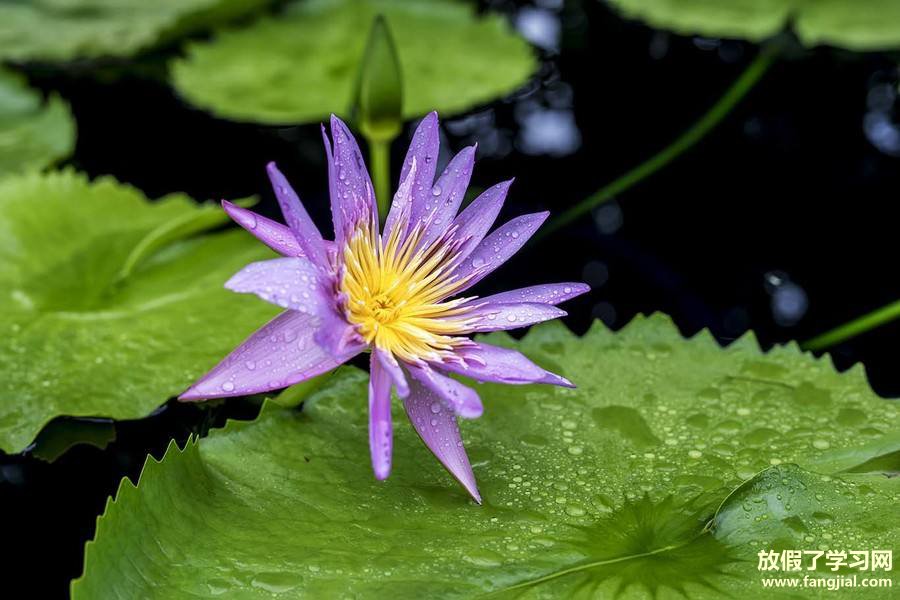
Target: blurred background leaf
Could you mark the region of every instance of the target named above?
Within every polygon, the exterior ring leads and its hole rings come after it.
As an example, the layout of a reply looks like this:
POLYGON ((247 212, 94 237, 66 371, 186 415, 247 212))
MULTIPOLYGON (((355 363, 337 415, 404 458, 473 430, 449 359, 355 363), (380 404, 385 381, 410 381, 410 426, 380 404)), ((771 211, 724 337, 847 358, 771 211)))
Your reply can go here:
POLYGON ((900 47, 900 4, 894 0, 668 0, 605 0, 610 4, 620 10, 625 17, 643 20, 651 26, 670 30, 683 35, 700 35, 708 37, 739 38, 760 42, 791 27, 805 46, 828 45, 859 51, 886 50, 900 47))
POLYGON ((376 15, 384 15, 390 23, 403 73, 403 115, 409 119, 437 109, 445 117, 508 94, 521 86, 538 67, 529 45, 513 32, 503 17, 490 13, 478 16, 470 5, 452 0, 312 0, 292 3, 278 17, 267 17, 246 28, 220 32, 210 41, 190 44, 185 58, 174 61, 172 79, 178 92, 195 105, 228 119, 276 124, 297 124, 322 120, 331 113, 345 115, 354 100, 355 83, 368 32, 376 15))
POLYGON ((75 145, 75 125, 68 104, 54 93, 45 102, 39 92, 28 87, 24 77, 6 69, 0 69, 0 176, 34 170, 40 170, 70 155, 75 145))
POLYGON ((185 34, 228 21, 253 12, 272 3, 272 0, 25 0, 12 2, 0 2, 0 59, 19 63, 36 62, 48 63, 112 57, 127 58, 185 34))

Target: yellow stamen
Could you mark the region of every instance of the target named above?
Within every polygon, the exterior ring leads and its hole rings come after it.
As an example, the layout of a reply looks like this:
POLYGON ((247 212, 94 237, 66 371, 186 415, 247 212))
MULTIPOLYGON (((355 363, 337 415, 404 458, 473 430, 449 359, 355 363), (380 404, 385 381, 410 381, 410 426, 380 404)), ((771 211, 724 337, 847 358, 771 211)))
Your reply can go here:
POLYGON ((349 321, 354 324, 365 341, 391 353, 399 359, 409 362, 424 360, 439 360, 450 355, 466 338, 460 336, 472 320, 465 315, 472 309, 461 305, 469 299, 444 300, 462 287, 470 278, 455 279, 449 275, 455 256, 443 239, 419 247, 422 231, 417 226, 402 240, 398 226, 384 239, 375 232, 373 227, 363 224, 355 230, 343 249, 344 274, 340 284, 341 292, 347 296, 346 310, 349 321))

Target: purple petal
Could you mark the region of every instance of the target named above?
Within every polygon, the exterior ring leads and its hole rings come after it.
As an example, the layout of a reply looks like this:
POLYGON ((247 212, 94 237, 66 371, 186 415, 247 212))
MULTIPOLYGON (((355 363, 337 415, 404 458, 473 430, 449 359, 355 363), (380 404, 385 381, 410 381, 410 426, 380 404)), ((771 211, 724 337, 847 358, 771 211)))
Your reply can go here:
POLYGON ((469 288, 500 266, 518 251, 540 226, 549 215, 549 211, 524 215, 514 218, 497 229, 480 242, 477 246, 456 269, 454 273, 460 278, 474 275, 458 292, 469 288))
POLYGON ((424 117, 415 131, 402 167, 400 181, 405 181, 415 158, 416 169, 411 188, 411 196, 404 198, 395 198, 385 224, 385 231, 390 232, 397 223, 405 208, 412 211, 413 216, 417 215, 415 206, 422 199, 431 194, 431 190, 434 179, 439 149, 439 136, 438 117, 436 112, 432 112, 424 117), (405 207, 408 201, 412 206, 405 207))
POLYGON ((381 363, 373 352, 370 361, 369 402, 369 438, 371 459, 375 477, 379 480, 385 480, 389 475, 391 470, 392 450, 392 435, 391 402, 390 392, 392 382, 390 377, 381 366, 381 363))
POLYGON ((556 305, 590 291, 590 287, 583 283, 566 282, 568 283, 542 284, 508 291, 488 296, 472 301, 472 304, 491 303, 512 303, 517 302, 540 303, 556 305))
POLYGON ((305 255, 318 266, 323 267, 327 264, 326 257, 326 249, 321 234, 303 206, 299 198, 284 176, 278 169, 274 162, 267 164, 267 171, 281 209, 286 221, 305 255))
POLYGON ((304 257, 290 257, 250 263, 225 283, 226 288, 239 293, 252 293, 266 301, 281 307, 309 314, 321 315, 332 303, 319 281, 317 267, 304 257))
POLYGON ((382 368, 390 377, 399 397, 404 398, 409 395, 409 387, 402 369, 395 358, 390 352, 382 350, 376 347, 373 350, 373 355, 377 356, 382 368))
POLYGON ((179 400, 186 401, 245 395, 265 392, 290 386, 335 368, 353 356, 334 357, 314 341, 314 333, 319 325, 319 318, 288 309, 253 334, 215 367, 180 396, 179 400))
POLYGON ((324 124, 321 124, 321 131, 326 153, 330 203, 335 242, 342 242, 344 233, 344 225, 342 212, 340 203, 338 202, 339 194, 331 141, 328 137, 324 124))
POLYGON ((456 239, 467 240, 460 249, 460 255, 465 257, 481 242, 495 221, 500 211, 513 180, 509 180, 495 185, 482 193, 457 216, 452 224, 458 228, 455 234, 456 239))
POLYGON ((447 409, 437 395, 413 378, 410 382, 410 395, 403 400, 410 421, 426 445, 455 479, 464 487, 476 502, 481 503, 481 499, 472 469, 464 448, 455 416, 451 410, 447 409))
POLYGON ((223 208, 233 220, 269 247, 284 256, 301 256, 305 255, 289 227, 246 209, 240 207, 223 199, 222 204, 223 208))
POLYGON ((478 306, 466 314, 466 319, 477 319, 475 323, 462 329, 461 333, 485 332, 514 329, 519 328, 565 316, 566 312, 551 305, 538 303, 528 303, 485 304, 478 306))
POLYGON ((344 122, 332 114, 331 121, 331 131, 333 142, 333 154, 334 168, 329 174, 330 179, 331 199, 333 218, 338 221, 334 213, 339 213, 343 229, 356 224, 363 218, 374 219, 373 223, 378 223, 377 207, 373 195, 373 187, 362 154, 354 137, 344 122))
POLYGON ((473 172, 476 146, 470 146, 459 152, 450 162, 431 190, 431 194, 425 194, 420 202, 414 205, 412 219, 418 218, 425 228, 420 245, 424 246, 436 239, 445 232, 456 214, 463 199, 473 172))
POLYGON ((411 167, 405 178, 401 180, 400 184, 394 196, 391 212, 389 214, 393 215, 393 220, 385 225, 385 232, 388 236, 393 235, 395 229, 399 229, 399 239, 404 239, 408 230, 410 215, 410 210, 412 203, 411 197, 413 185, 417 171, 417 161, 414 159, 411 167), (393 207, 397 208, 396 212, 393 207))
POLYGON ((474 343, 474 345, 460 350, 459 354, 466 362, 465 366, 455 363, 436 365, 437 368, 471 378, 477 381, 510 384, 523 384, 538 383, 556 385, 567 387, 575 387, 571 382, 560 376, 544 370, 518 351, 482 343, 474 343))
POLYGON ((363 350, 367 346, 356 331, 355 327, 346 321, 332 305, 328 310, 324 310, 320 315, 321 324, 315 335, 315 341, 333 356, 341 357, 346 355, 353 356, 363 350))
POLYGON ((470 419, 480 417, 483 413, 483 405, 476 392, 470 388, 456 381, 438 373, 428 366, 420 367, 413 365, 407 365, 407 369, 416 380, 443 400, 448 407, 461 417, 470 419))

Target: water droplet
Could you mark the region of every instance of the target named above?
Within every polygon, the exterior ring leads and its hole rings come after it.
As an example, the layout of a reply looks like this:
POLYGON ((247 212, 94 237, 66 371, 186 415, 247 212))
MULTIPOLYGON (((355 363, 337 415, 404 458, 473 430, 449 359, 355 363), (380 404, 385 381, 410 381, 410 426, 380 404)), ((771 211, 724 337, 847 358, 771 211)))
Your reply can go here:
POLYGON ((437 414, 441 412, 442 408, 440 403, 435 401, 431 404, 430 409, 432 413, 437 414))
POLYGON ((224 382, 221 386, 222 390, 226 392, 230 392, 234 390, 235 388, 234 384, 232 382, 228 381, 224 382))
POLYGON ((472 265, 474 268, 478 268, 482 267, 485 263, 484 259, 480 257, 477 257, 472 260, 472 265))
POLYGON ((432 190, 432 195, 435 196, 440 196, 442 192, 442 188, 438 185, 435 185, 432 190))
POLYGON ((821 439, 817 439, 812 442, 812 446, 817 449, 822 450, 828 449, 830 447, 830 443, 828 441, 821 439))

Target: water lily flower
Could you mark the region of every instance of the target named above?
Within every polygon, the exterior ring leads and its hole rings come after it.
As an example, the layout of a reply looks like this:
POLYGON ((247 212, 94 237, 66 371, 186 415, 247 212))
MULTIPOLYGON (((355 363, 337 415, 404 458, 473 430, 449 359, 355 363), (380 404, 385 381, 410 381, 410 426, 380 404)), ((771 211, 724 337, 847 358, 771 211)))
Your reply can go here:
POLYGON ((290 386, 326 372, 365 351, 370 351, 369 438, 372 464, 376 478, 385 480, 391 471, 392 443, 391 390, 396 392, 421 440, 479 504, 482 500, 460 436, 456 417, 477 418, 484 411, 477 392, 449 375, 459 375, 481 382, 516 384, 534 383, 573 387, 567 379, 542 369, 519 352, 470 339, 469 334, 518 328, 566 315, 555 305, 589 290, 583 283, 561 283, 532 286, 485 297, 460 296, 515 254, 547 217, 546 212, 518 216, 488 234, 512 181, 493 185, 457 215, 473 170, 475 147, 467 147, 457 154, 434 182, 439 146, 438 116, 432 112, 419 124, 402 167, 400 182, 382 232, 370 178, 355 139, 340 118, 331 118, 331 141, 322 126, 328 164, 334 241, 325 240, 282 173, 271 162, 267 169, 287 226, 223 200, 223 208, 240 225, 284 257, 250 264, 225 283, 234 292, 254 294, 285 309, 179 397, 185 401, 262 393, 290 386))

